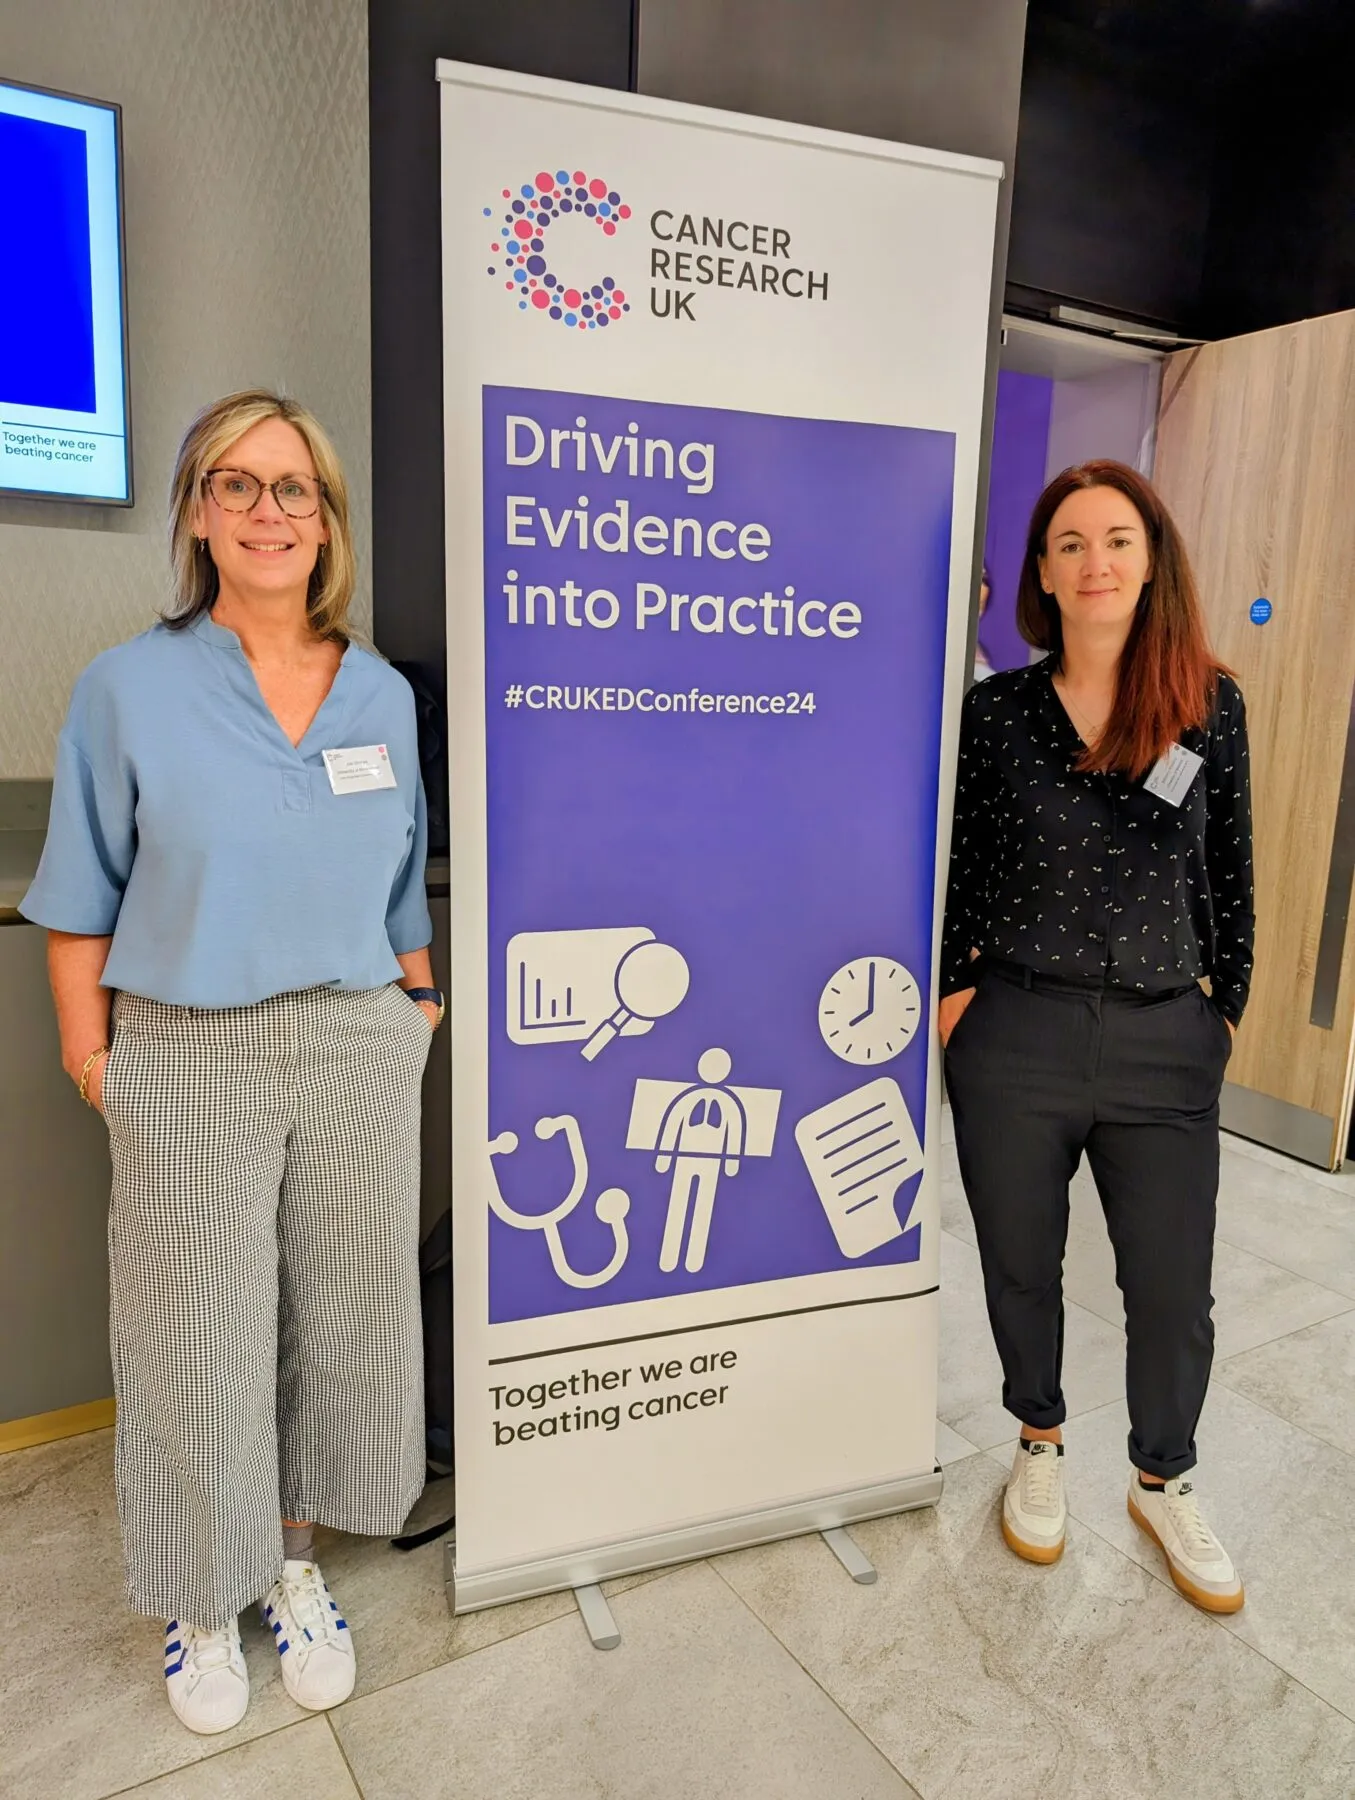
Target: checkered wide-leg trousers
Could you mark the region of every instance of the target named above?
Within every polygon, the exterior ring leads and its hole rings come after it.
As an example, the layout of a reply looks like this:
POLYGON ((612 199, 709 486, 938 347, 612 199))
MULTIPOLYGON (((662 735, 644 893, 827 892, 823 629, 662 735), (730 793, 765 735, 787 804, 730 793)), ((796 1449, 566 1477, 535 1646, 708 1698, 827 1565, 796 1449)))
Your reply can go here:
POLYGON ((281 1517, 377 1536, 398 1533, 421 1490, 425 1474, 422 1357, 418 1270, 420 1084, 431 1035, 425 1014, 395 986, 351 993, 316 987, 221 1011, 179 1007, 120 993, 103 1089, 114 1166, 110 1220, 111 1342, 117 1410, 116 1473, 129 1602, 136 1611, 217 1629, 266 1592, 282 1572, 281 1517))

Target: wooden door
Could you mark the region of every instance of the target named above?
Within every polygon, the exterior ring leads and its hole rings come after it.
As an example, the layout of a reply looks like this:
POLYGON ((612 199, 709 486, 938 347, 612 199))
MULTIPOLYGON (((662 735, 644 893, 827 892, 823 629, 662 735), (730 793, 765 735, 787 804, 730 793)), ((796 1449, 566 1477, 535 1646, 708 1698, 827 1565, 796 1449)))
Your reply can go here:
POLYGON ((1251 741, 1257 884, 1257 957, 1250 1004, 1236 1047, 1222 1104, 1225 1127, 1329 1168, 1344 1156, 1350 1114, 1355 1005, 1355 933, 1349 926, 1352 862, 1355 858, 1355 376, 1355 312, 1347 312, 1174 354, 1165 361, 1154 476, 1190 547, 1216 652, 1237 674, 1247 700, 1251 741), (1252 622, 1252 603, 1264 597, 1273 607, 1268 624, 1252 622))

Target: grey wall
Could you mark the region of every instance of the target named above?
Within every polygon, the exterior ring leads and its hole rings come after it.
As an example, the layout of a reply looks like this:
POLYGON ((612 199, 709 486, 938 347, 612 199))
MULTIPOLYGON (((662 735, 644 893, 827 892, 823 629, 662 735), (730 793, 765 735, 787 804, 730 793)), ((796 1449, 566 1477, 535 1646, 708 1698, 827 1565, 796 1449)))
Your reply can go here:
POLYGON ((80 1104, 61 1066, 60 1048, 47 979, 45 933, 32 926, 0 923, 0 1298, 0 1422, 106 1399, 112 1392, 108 1334, 108 1267, 106 1246, 110 1175, 107 1129, 95 1113, 80 1104))
POLYGON ((1161 377, 1160 363, 1127 361, 1111 364, 1101 372, 1072 379, 1056 379, 1053 386, 1046 471, 1048 480, 1067 467, 1095 458, 1113 458, 1151 475, 1155 443, 1157 408, 1161 377))
POLYGON ((226 391, 257 383, 283 387, 309 403, 335 436, 351 482, 363 579, 355 620, 370 630, 370 449, 368 124, 366 0, 13 0, 0 6, 0 76, 119 102, 123 106, 133 433, 137 505, 129 511, 0 497, 0 778, 48 776, 72 681, 95 653, 147 626, 165 597, 164 500, 178 438, 195 409, 226 391))
POLYGON ((636 84, 640 92, 1002 160, 1010 166, 1015 150, 1026 11, 1023 0, 698 0, 640 0, 636 84))
POLYGON ((370 0, 372 338, 375 630, 385 654, 441 673, 445 657, 446 622, 443 476, 440 103, 433 65, 441 57, 600 86, 626 88, 631 73, 632 0, 492 0, 370 0))

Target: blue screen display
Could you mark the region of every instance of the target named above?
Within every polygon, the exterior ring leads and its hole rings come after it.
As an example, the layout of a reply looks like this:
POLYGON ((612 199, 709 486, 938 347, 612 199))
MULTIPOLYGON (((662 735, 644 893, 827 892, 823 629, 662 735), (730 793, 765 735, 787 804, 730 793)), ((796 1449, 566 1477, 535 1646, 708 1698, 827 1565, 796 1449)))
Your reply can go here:
POLYGON ((0 208, 0 491, 118 503, 131 499, 127 421, 118 114, 112 105, 0 83, 0 158, 4 203, 0 208))
POLYGON ((0 114, 0 166, 5 172, 5 206, 0 211, 0 268, 19 272, 20 278, 0 282, 0 400, 89 413, 96 411, 93 312, 89 231, 89 192, 85 133, 62 125, 0 114))

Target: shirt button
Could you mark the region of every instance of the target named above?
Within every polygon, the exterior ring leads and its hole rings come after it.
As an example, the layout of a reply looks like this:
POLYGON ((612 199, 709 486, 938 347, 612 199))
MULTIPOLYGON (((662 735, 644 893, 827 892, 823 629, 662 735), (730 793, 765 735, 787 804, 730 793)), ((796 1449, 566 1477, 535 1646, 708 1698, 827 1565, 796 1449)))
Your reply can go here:
POLYGON ((1103 885, 1100 889, 1101 895, 1107 895, 1111 891, 1109 886, 1103 885))

